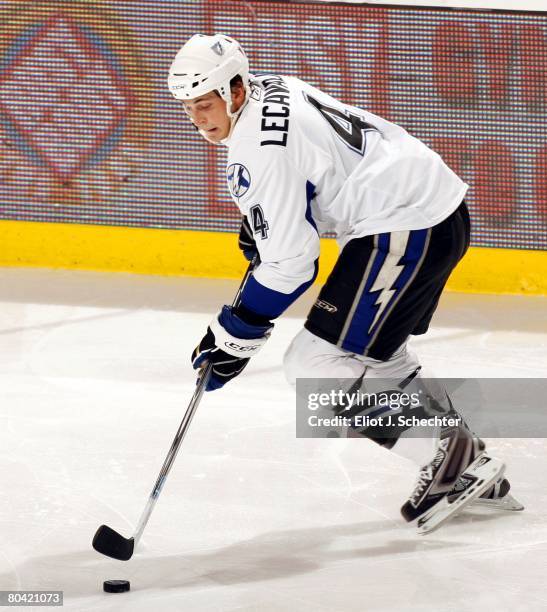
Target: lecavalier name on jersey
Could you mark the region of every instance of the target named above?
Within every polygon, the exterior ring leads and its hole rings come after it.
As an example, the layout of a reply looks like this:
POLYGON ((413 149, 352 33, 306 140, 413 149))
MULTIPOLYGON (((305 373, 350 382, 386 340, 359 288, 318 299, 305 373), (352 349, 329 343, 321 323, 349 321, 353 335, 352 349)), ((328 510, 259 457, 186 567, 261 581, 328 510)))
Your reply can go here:
POLYGON ((288 86, 282 77, 278 76, 274 76, 264 80, 263 84, 265 92, 262 109, 262 118, 261 125, 262 135, 261 146, 270 145, 286 146, 289 128, 290 110, 290 94, 288 86))

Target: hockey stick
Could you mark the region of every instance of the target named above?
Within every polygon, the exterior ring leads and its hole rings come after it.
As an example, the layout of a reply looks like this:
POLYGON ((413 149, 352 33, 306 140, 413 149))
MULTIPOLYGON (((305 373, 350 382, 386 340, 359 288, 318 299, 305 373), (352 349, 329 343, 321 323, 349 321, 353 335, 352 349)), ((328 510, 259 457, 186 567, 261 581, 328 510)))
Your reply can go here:
MULTIPOLYGON (((181 444, 199 404, 212 371, 212 364, 207 364, 202 373, 193 395, 175 436, 173 442, 164 462, 159 475, 136 527, 132 537, 128 539, 106 525, 101 525, 96 532, 92 542, 93 548, 100 553, 115 559, 127 561, 132 557, 135 547, 140 539, 176 457, 181 444)), ((239 304, 241 293, 256 264, 257 256, 255 256, 249 265, 232 304, 235 308, 239 304)))

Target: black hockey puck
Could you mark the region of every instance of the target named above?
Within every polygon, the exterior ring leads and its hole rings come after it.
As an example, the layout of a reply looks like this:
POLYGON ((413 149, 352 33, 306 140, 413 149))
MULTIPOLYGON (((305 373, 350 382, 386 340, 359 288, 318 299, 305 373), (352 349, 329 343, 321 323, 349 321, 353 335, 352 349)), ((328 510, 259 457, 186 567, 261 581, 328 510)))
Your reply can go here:
POLYGON ((110 593, 119 593, 126 592, 130 590, 130 582, 126 580, 106 580, 103 584, 103 591, 110 593))

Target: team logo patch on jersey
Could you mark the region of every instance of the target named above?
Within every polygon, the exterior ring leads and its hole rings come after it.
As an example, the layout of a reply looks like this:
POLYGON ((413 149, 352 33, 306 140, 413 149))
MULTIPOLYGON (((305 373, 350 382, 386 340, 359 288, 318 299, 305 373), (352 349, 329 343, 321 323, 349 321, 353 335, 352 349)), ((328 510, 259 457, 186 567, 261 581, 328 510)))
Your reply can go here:
POLYGON ((241 198, 248 190, 250 188, 251 182, 250 174, 246 167, 241 164, 236 163, 230 165, 227 169, 227 179, 230 192, 234 198, 241 198))

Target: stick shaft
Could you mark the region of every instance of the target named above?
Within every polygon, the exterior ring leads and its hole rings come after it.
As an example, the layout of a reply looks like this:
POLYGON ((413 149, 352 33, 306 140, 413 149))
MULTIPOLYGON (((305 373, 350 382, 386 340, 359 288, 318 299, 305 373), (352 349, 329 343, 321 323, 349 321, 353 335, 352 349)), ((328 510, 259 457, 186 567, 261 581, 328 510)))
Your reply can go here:
MULTIPOLYGON (((203 370, 198 383, 166 457, 158 477, 136 527, 133 537, 135 546, 136 546, 144 530, 167 478, 181 445, 183 439, 188 429, 202 397, 211 374, 212 368, 212 364, 208 363, 203 370)), ((239 305, 241 293, 254 268, 256 256, 249 265, 233 301, 232 306, 239 305)))

